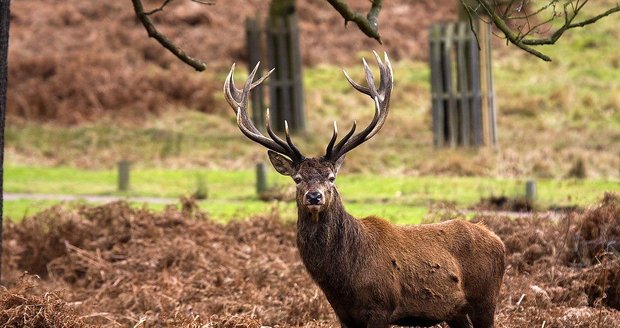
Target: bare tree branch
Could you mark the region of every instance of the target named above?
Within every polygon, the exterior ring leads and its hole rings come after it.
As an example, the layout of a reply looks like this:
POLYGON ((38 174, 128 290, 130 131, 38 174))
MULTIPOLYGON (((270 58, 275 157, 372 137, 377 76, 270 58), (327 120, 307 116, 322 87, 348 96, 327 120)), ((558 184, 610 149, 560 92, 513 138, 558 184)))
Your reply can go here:
MULTIPOLYGON (((588 19, 577 21, 582 9, 588 4, 589 0, 548 0, 536 9, 528 12, 528 6, 532 5, 533 1, 525 0, 460 0, 462 5, 470 19, 470 25, 474 31, 472 19, 474 15, 487 17, 484 21, 496 26, 506 40, 527 52, 546 61, 551 61, 550 57, 535 49, 536 46, 555 44, 567 30, 592 24, 603 18, 620 11, 620 3, 609 9, 588 19), (546 33, 557 25, 553 21, 564 18, 563 24, 556 28, 550 35, 546 33), (550 17, 542 19, 535 18, 546 15, 551 11, 550 17), (536 37, 535 34, 545 34, 545 37, 536 37), (543 31, 539 30, 544 26, 549 26, 543 31), (563 11, 556 8, 561 7, 563 11)), ((132 0, 136 15, 147 31, 149 36, 154 38, 163 46, 184 62, 200 72, 206 69, 206 63, 189 56, 179 47, 158 31, 148 16, 162 11, 174 0, 164 0, 158 8, 145 12, 141 0, 132 0)), ((370 0, 371 6, 365 16, 349 7, 346 0, 326 0, 344 19, 346 25, 353 21, 364 34, 382 43, 378 25, 378 18, 382 8, 383 0, 370 0)), ((197 3, 212 5, 215 0, 190 0, 197 3)))
MULTIPOLYGON (((204 71, 207 66, 204 62, 187 55, 184 50, 177 46, 157 29, 153 24, 149 17, 149 15, 153 14, 159 11, 162 11, 165 6, 173 0, 165 0, 160 7, 154 10, 147 12, 144 11, 144 7, 141 0, 132 0, 133 6, 137 17, 148 32, 148 36, 156 39, 160 44, 171 52, 182 61, 198 71, 204 71)), ((214 4, 211 2, 196 0, 192 0, 196 2, 208 4, 214 4)))
POLYGON ((347 5, 346 0, 327 0, 340 14, 345 19, 345 27, 349 21, 354 22, 363 33, 376 40, 382 45, 382 41, 378 29, 378 17, 382 7, 383 0, 371 0, 372 4, 366 17, 359 13, 353 10, 347 5))
POLYGON ((600 14, 586 20, 576 23, 572 23, 572 21, 576 16, 580 9, 576 9, 575 14, 571 20, 566 24, 561 27, 548 38, 538 39, 533 39, 523 40, 524 43, 528 45, 533 45, 554 44, 562 35, 565 32, 569 29, 580 27, 584 27, 588 25, 592 24, 599 20, 616 12, 620 12, 620 4, 617 4, 616 7, 610 9, 600 14))
POLYGON ((474 0, 478 8, 472 8, 472 4, 464 0, 460 0, 470 17, 474 14, 487 16, 491 23, 499 29, 506 40, 529 53, 546 61, 551 61, 550 57, 535 49, 535 46, 555 44, 567 30, 592 24, 603 18, 620 11, 620 3, 602 13, 581 21, 575 22, 589 0, 569 0, 563 1, 563 12, 558 13, 555 7, 560 5, 558 0, 551 0, 528 14, 526 6, 531 2, 524 0, 519 1, 513 0, 504 3, 505 7, 500 8, 497 1, 493 0, 491 4, 488 0, 474 0), (547 37, 536 37, 532 34, 540 34, 539 27, 546 26, 553 28, 552 22, 563 16, 563 24, 547 37), (530 19, 549 11, 553 11, 551 16, 532 25, 530 19), (519 21, 525 22, 521 25, 517 25, 519 21), (518 14, 513 16, 513 12, 518 14))

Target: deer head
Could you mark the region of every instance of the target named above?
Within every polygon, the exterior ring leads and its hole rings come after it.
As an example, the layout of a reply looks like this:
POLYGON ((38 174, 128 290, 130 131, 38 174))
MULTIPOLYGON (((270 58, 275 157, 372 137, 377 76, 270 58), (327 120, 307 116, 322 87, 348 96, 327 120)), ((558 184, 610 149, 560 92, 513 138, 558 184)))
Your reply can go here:
POLYGON ((365 60, 363 60, 367 86, 361 85, 352 80, 344 70, 345 77, 356 90, 367 95, 373 99, 375 107, 374 116, 369 125, 359 133, 355 134, 357 126, 355 121, 346 135, 338 143, 338 130, 336 122, 333 123, 333 133, 323 156, 314 158, 306 158, 293 143, 290 136, 287 122, 285 120, 285 141, 277 136, 270 127, 269 108, 266 114, 266 130, 269 137, 264 136, 253 124, 248 115, 248 101, 250 91, 265 80, 272 73, 273 69, 254 83, 254 78, 260 63, 252 70, 242 90, 235 88, 233 76, 235 66, 234 63, 224 85, 225 98, 236 113, 237 123, 242 133, 251 140, 267 148, 270 161, 278 173, 292 177, 297 187, 297 202, 299 209, 311 212, 316 214, 329 208, 337 194, 335 183, 336 176, 345 159, 345 154, 374 136, 381 128, 385 122, 389 109, 389 103, 393 82, 392 68, 387 53, 384 57, 385 62, 374 52, 380 71, 380 79, 379 88, 375 85, 373 75, 365 60))

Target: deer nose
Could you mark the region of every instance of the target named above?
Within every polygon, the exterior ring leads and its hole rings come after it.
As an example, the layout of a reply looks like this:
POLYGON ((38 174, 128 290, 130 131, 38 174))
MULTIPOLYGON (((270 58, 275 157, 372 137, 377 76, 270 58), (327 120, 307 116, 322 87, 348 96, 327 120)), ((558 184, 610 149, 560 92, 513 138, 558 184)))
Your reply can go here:
POLYGON ((307 200, 309 204, 314 205, 319 205, 322 199, 322 193, 317 191, 312 191, 314 192, 308 192, 306 195, 307 200))

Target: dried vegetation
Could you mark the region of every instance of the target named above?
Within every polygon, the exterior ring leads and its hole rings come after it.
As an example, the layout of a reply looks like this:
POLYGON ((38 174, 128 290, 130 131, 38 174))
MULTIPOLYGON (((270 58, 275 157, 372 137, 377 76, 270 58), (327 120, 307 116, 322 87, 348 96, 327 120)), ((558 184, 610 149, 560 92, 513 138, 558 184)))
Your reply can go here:
MULTIPOLYGON (((153 16, 158 28, 193 56, 203 59, 210 65, 209 73, 198 74, 182 64, 153 40, 149 39, 135 17, 130 2, 109 1, 105 2, 71 0, 59 3, 26 0, 14 3, 11 14, 10 81, 8 112, 13 117, 70 123, 93 120, 107 113, 128 118, 140 118, 146 113, 157 113, 164 109, 183 107, 212 113, 220 107, 215 94, 221 90, 221 81, 214 77, 219 68, 228 67, 232 61, 245 61, 245 17, 254 17, 256 12, 265 13, 269 2, 254 0, 219 1, 213 6, 204 6, 192 1, 173 1, 164 11, 153 16)), ((378 44, 351 26, 345 33, 338 33, 343 27, 343 19, 324 1, 299 1, 300 28, 304 63, 312 65, 328 60, 333 64, 350 63, 358 57, 351 53, 377 48, 378 44)), ((426 53, 425 36, 429 23, 454 15, 454 4, 446 0, 431 2, 410 3, 405 0, 398 0, 384 11, 382 26, 386 46, 393 58, 423 57, 426 53)), ((149 0, 144 2, 150 9, 159 6, 162 1, 149 0)), ((367 1, 357 0, 351 3, 356 8, 367 6, 367 1)))
MULTIPOLYGON (((8 288, 0 290, 0 324, 24 327, 42 327, 119 326, 133 326, 137 324, 171 326, 258 327, 262 325, 281 326, 328 327, 337 324, 323 295, 311 281, 297 255, 294 223, 281 221, 277 212, 243 222, 234 221, 226 225, 216 224, 204 216, 191 200, 184 199, 180 211, 172 206, 160 214, 132 208, 123 202, 96 207, 82 207, 71 211, 53 208, 26 219, 21 224, 10 224, 5 228, 4 273, 8 288), (38 274, 41 278, 23 277, 23 271, 38 274)), ((510 219, 493 216, 478 218, 503 239, 508 251, 508 264, 497 319, 500 327, 610 327, 620 325, 620 258, 616 247, 620 242, 620 197, 609 193, 599 204, 581 213, 569 213, 557 222, 544 218, 510 219)))

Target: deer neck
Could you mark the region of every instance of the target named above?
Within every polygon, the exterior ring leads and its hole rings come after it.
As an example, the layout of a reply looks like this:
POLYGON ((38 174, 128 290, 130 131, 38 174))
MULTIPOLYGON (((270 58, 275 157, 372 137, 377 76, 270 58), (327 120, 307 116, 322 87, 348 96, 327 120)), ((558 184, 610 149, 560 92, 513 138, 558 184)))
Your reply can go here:
POLYGON ((333 194, 334 198, 327 209, 317 214, 313 213, 298 205, 297 242, 300 255, 307 269, 315 281, 320 285, 337 283, 345 286, 343 279, 347 278, 346 273, 355 268, 358 261, 357 256, 364 243, 361 224, 358 220, 346 212, 337 191, 333 194))

